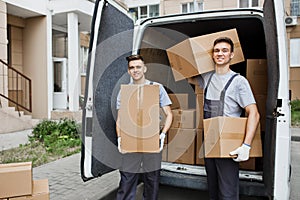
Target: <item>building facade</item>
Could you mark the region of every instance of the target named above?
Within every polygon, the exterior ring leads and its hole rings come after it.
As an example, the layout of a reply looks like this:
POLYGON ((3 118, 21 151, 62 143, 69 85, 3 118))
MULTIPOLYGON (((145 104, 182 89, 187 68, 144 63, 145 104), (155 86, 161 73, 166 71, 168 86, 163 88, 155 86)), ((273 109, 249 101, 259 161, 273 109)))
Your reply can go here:
POLYGON ((94 1, 82 0, 40 0, 33 3, 29 0, 0 0, 0 57, 1 61, 0 66, 0 99, 1 103, 0 114, 0 118, 9 122, 14 120, 8 118, 13 114, 8 112, 12 106, 30 115, 35 119, 46 119, 55 118, 56 114, 62 117, 61 113, 68 113, 72 116, 78 116, 80 119, 80 98, 83 94, 84 82, 88 53, 89 37, 90 27, 94 6, 94 1))

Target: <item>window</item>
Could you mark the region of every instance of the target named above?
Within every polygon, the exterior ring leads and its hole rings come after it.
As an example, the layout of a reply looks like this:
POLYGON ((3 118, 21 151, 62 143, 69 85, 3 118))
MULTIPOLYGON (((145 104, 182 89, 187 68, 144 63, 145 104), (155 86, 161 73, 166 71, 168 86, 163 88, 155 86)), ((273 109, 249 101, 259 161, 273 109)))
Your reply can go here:
POLYGON ((152 17, 159 16, 159 5, 150 5, 149 8, 149 17, 152 17))
POLYGON ((300 65, 300 38, 293 38, 295 39, 290 39, 290 66, 293 67, 299 67, 300 65))
POLYGON ((133 7, 135 8, 129 8, 129 13, 134 21, 136 21, 138 18, 138 7, 133 7))
POLYGON ((243 8, 254 7, 258 7, 259 5, 259 1, 257 0, 239 0, 239 8, 243 8))
POLYGON ((159 6, 158 4, 156 5, 149 5, 137 7, 129 8, 129 13, 135 22, 137 19, 141 19, 143 18, 159 16, 159 6))
POLYGON ((80 66, 81 74, 86 74, 88 61, 88 48, 86 47, 81 46, 80 51, 80 66))
POLYGON ((294 16, 300 16, 300 0, 291 0, 291 15, 294 16))
POLYGON ((138 18, 147 18, 148 14, 147 10, 147 6, 142 6, 144 7, 140 7, 140 17, 138 18))
POLYGON ((182 13, 190 13, 194 12, 203 11, 203 2, 196 2, 195 6, 194 3, 195 2, 188 2, 190 3, 185 3, 181 4, 181 7, 182 13))

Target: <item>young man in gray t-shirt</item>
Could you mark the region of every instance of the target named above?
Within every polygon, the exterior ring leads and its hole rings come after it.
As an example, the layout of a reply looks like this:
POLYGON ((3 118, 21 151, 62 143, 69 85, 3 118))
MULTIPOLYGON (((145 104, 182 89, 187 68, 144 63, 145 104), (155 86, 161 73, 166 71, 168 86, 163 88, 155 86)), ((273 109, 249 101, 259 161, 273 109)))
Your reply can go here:
POLYGON ((212 57, 215 64, 215 71, 203 74, 199 82, 204 89, 204 118, 208 118, 220 116, 239 117, 244 109, 248 117, 245 136, 243 143, 240 147, 229 153, 232 155, 236 155, 236 158, 205 158, 205 166, 207 174, 208 187, 209 191, 210 199, 235 200, 239 200, 239 166, 238 162, 248 160, 252 143, 259 121, 259 115, 254 97, 247 79, 240 75, 230 70, 230 61, 234 55, 234 46, 232 40, 226 37, 215 39, 213 50, 213 55, 212 57))
MULTIPOLYGON (((158 199, 159 178, 160 174, 161 160, 161 153, 125 153, 122 157, 122 165, 120 171, 121 177, 117 194, 116 200, 133 200, 137 198, 135 198, 137 185, 140 175, 144 183, 143 199, 148 200, 154 200, 158 199)), ((170 106, 172 103, 167 93, 162 85, 156 82, 149 81, 145 78, 145 74, 147 70, 147 68, 144 63, 142 56, 138 55, 132 55, 127 57, 128 65, 128 72, 132 80, 131 84, 146 85, 148 84, 159 85, 159 104, 166 116, 165 124, 160 135, 160 149, 162 152, 164 141, 165 135, 171 125, 172 121, 172 114, 170 106)), ((116 126, 118 141, 118 148, 121 152, 121 139, 120 131, 118 126, 120 119, 118 114, 116 126)), ((118 111, 122 106, 127 107, 126 102, 120 102, 120 94, 119 92, 116 105, 118 111)), ((124 121, 127 119, 123 119, 124 121)))

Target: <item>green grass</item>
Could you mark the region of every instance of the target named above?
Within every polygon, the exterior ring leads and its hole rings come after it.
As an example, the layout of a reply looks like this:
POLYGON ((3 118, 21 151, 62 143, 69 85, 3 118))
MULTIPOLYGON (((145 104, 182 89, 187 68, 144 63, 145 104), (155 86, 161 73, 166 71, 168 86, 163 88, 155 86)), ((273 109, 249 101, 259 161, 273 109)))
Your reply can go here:
POLYGON ((300 100, 296 99, 298 100, 295 100, 291 101, 291 124, 292 126, 296 126, 299 127, 300 125, 300 100))
POLYGON ((75 121, 67 119, 63 119, 59 121, 55 121, 45 120, 40 123, 33 129, 32 136, 29 136, 29 143, 20 146, 9 150, 0 151, 0 163, 26 162, 31 161, 34 168, 36 167, 58 159, 80 152, 81 144, 80 134, 79 133, 80 127, 75 121))

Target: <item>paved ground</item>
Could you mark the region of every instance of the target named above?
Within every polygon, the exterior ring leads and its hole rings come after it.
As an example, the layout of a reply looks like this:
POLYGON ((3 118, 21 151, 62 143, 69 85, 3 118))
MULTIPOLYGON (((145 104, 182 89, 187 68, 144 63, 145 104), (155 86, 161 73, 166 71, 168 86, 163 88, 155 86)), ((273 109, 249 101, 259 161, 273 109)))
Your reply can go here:
MULTIPOLYGON (((37 167, 33 169, 33 179, 49 179, 50 195, 50 200, 99 200, 116 189, 119 181, 119 174, 117 170, 96 179, 91 180, 87 182, 83 182, 80 175, 80 154, 77 154, 37 167)), ((291 184, 291 200, 296 200, 300 199, 300 193, 298 189, 300 185, 300 153, 299 148, 300 142, 300 128, 292 128, 292 162, 293 166, 291 184)), ((0 134, 0 150, 11 148, 27 142, 27 135, 30 134, 32 130, 26 130, 18 133, 0 134)), ((109 199, 113 199, 110 195, 109 199)))

